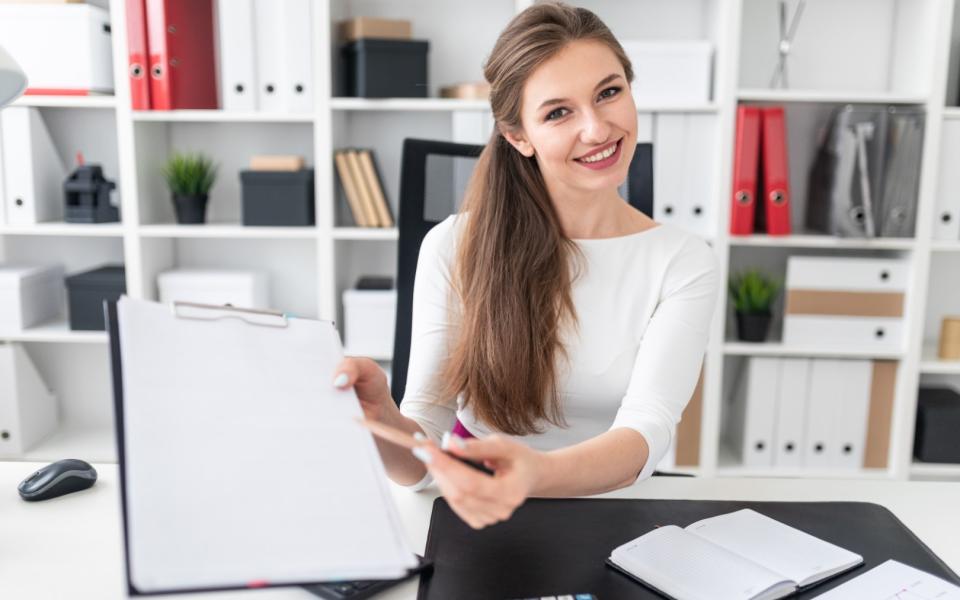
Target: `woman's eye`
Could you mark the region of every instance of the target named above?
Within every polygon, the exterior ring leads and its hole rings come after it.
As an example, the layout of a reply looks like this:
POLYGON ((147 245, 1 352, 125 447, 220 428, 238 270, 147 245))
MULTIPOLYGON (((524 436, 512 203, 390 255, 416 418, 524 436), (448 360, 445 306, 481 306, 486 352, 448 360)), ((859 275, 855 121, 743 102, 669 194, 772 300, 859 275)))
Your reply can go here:
POLYGON ((599 97, 602 99, 606 99, 614 96, 618 94, 622 88, 614 86, 606 89, 601 92, 599 97))
POLYGON ((553 120, 561 118, 563 116, 565 116, 567 109, 563 108, 559 108, 552 111, 546 116, 546 120, 553 120))

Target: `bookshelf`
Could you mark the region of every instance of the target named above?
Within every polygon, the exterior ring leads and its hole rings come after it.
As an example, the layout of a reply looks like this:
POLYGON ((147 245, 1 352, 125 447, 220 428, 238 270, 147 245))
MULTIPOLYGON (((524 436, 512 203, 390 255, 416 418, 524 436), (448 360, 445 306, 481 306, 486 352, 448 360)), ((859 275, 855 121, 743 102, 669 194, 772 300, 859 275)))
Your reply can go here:
MULTIPOLYGON (((905 343, 899 353, 788 347, 779 341, 745 345, 732 336, 732 310, 723 293, 714 317, 706 357, 699 466, 682 470, 703 475, 960 479, 960 466, 917 465, 911 455, 918 385, 935 379, 960 383, 960 364, 937 361, 929 348, 935 343, 940 315, 960 310, 954 274, 960 266, 960 241, 932 240, 941 123, 960 117, 957 94, 960 65, 960 32, 953 0, 809 0, 794 43, 788 91, 768 87, 776 57, 777 3, 771 0, 584 0, 577 2, 599 14, 621 40, 708 40, 714 44, 712 95, 708 103, 638 105, 639 114, 708 114, 715 128, 714 180, 711 186, 711 245, 720 260, 722 281, 744 265, 760 265, 782 273, 789 255, 902 257, 910 263, 905 343), (887 469, 849 471, 745 469, 721 442, 723 417, 735 369, 749 355, 887 359, 899 362, 887 469), (855 240, 802 232, 806 161, 824 117, 832 107, 852 103, 921 106, 927 114, 915 238, 855 240), (736 107, 741 102, 785 105, 790 129, 798 132, 791 172, 795 236, 729 236, 729 209, 736 107)), ((109 225, 41 224, 29 227, 0 226, 0 260, 60 261, 70 273, 112 261, 126 265, 128 295, 156 300, 156 274, 170 267, 252 267, 270 272, 274 305, 297 314, 342 321, 341 295, 362 275, 395 275, 397 229, 354 228, 336 179, 332 153, 342 147, 374 148, 392 211, 397 211, 401 139, 409 136, 472 142, 481 140, 457 139, 457 121, 462 115, 488 114, 486 102, 436 98, 439 86, 482 78, 482 64, 501 28, 530 0, 405 0, 313 0, 315 105, 312 112, 296 114, 211 110, 131 111, 127 79, 124 0, 96 0, 111 10, 116 96, 20 98, 15 105, 37 107, 54 131, 64 158, 83 148, 88 162, 101 162, 117 184, 123 222, 109 225), (430 99, 350 99, 341 95, 336 22, 360 15, 412 20, 414 38, 429 40, 430 99), (250 228, 239 225, 239 170, 256 153, 301 154, 315 170, 317 226, 302 228, 250 228), (207 226, 177 225, 157 166, 173 150, 204 150, 220 162, 220 176, 212 194, 207 226)), ((113 459, 111 398, 105 333, 68 331, 63 314, 58 320, 0 340, 22 342, 61 402, 62 430, 22 458, 44 460, 73 455, 101 460, 113 459)), ((388 367, 390 356, 373 357, 388 367)))

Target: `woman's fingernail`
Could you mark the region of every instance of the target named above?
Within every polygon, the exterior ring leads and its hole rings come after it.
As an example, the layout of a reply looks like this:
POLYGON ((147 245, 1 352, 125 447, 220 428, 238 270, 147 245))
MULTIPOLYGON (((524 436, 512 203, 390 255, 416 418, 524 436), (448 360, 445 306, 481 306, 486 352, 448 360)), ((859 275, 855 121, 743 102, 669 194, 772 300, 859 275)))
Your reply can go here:
POLYGON ((451 438, 451 432, 444 432, 441 441, 441 449, 445 451, 449 449, 449 446, 451 438))
POLYGON ((341 373, 334 379, 333 384, 334 386, 340 388, 346 386, 349 380, 347 373, 341 373))
POLYGON ((414 439, 418 441, 423 442, 427 440, 427 438, 423 433, 419 432, 415 432, 413 435, 414 439))
POLYGON ((451 435, 451 442, 461 450, 465 450, 466 446, 464 440, 460 437, 456 435, 451 435))
POLYGON ((425 464, 429 464, 432 462, 433 458, 429 451, 422 447, 416 447, 412 449, 412 454, 418 459, 425 464))

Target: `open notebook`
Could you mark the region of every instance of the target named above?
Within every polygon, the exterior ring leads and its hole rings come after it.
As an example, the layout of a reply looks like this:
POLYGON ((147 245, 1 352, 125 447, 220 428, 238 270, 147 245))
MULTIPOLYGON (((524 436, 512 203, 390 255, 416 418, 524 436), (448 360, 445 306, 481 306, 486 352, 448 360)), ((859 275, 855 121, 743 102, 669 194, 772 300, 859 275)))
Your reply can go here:
POLYGON ((686 527, 662 526, 614 549, 607 562, 615 568, 670 597, 687 600, 713 600, 720 598, 751 600, 771 600, 783 597, 861 564, 864 560, 860 556, 749 509, 700 520, 686 527))

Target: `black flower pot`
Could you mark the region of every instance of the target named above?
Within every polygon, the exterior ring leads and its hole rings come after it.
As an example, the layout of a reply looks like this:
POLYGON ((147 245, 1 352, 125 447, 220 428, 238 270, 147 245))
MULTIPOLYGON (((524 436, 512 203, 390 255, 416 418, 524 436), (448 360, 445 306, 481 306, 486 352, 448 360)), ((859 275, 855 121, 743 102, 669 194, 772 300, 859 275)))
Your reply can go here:
POLYGON ((200 195, 186 195, 174 194, 173 199, 177 221, 179 224, 200 224, 205 223, 205 219, 208 197, 206 194, 200 195))
POLYGON ((752 342, 765 342, 772 317, 771 313, 755 313, 753 314, 736 312, 738 338, 743 341, 752 342))

